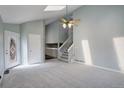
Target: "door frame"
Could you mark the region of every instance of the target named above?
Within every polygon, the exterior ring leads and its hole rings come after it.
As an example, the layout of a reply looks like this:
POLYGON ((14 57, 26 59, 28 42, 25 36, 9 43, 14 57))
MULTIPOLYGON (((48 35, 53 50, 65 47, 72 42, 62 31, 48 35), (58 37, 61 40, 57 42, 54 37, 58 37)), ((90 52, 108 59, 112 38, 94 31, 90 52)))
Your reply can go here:
POLYGON ((4 71, 8 69, 10 69, 17 66, 21 64, 21 42, 20 39, 21 41, 20 35, 21 34, 16 32, 5 30, 4 33, 4 71), (18 34, 17 38, 19 38, 17 40, 18 44, 17 42, 18 46, 18 51, 16 51, 20 53, 17 53, 18 59, 17 60, 17 64, 13 66, 9 66, 11 67, 7 66, 6 65, 6 61, 5 63, 6 59, 6 48, 5 44, 6 40, 5 42, 6 38, 5 40, 6 36, 5 37, 6 33, 5 35, 6 32, 18 34), (18 43, 18 41, 19 41, 19 42, 18 43))

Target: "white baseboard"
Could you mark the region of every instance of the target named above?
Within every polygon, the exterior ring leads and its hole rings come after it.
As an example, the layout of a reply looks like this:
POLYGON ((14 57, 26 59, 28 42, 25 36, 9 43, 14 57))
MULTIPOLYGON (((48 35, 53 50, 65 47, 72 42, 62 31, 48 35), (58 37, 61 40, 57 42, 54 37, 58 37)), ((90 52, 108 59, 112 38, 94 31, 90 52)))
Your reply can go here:
POLYGON ((92 64, 93 65, 89 65, 84 62, 79 62, 75 60, 72 62, 77 63, 89 66, 98 68, 104 70, 108 71, 115 72, 119 73, 124 74, 124 72, 122 71, 117 70, 115 69, 104 67, 92 64))

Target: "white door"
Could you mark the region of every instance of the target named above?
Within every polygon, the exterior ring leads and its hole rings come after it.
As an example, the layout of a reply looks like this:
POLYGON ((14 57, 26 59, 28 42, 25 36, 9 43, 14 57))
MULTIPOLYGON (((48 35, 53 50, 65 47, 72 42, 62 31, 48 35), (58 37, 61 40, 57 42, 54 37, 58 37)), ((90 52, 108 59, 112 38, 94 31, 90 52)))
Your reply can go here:
POLYGON ((29 34, 28 39, 28 60, 29 64, 32 64, 41 63, 41 36, 38 34, 29 34))
POLYGON ((4 40, 5 44, 4 42, 5 50, 5 69, 6 69, 16 66, 20 64, 20 35, 18 33, 7 31, 5 31, 4 34, 4 40))

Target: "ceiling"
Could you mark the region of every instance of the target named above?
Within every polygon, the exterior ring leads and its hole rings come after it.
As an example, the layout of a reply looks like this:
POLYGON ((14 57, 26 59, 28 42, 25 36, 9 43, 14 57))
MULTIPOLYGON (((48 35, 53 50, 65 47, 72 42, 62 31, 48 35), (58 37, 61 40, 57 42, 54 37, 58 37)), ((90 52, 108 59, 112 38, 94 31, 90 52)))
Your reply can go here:
MULTIPOLYGON (((46 8, 46 5, 0 5, 0 14, 2 18, 4 23, 20 24, 30 21, 37 20, 41 19, 41 20, 45 19, 45 23, 48 24, 53 21, 63 16, 64 14, 65 16, 66 10, 67 9, 64 9, 60 11, 49 11, 47 12, 43 10, 46 8)), ((69 13, 73 12, 76 9, 80 7, 80 5, 69 5, 68 8, 69 13)))

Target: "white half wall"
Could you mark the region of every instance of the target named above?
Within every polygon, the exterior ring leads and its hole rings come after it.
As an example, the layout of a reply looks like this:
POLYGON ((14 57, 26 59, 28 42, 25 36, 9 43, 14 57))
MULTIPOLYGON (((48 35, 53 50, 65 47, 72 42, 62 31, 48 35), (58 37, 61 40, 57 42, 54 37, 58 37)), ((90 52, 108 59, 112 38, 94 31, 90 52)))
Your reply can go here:
POLYGON ((45 59, 44 54, 45 48, 44 50, 45 46, 44 48, 45 44, 44 39, 45 41, 44 37, 45 37, 44 29, 44 25, 43 21, 39 20, 40 21, 33 21, 21 24, 20 28, 21 30, 21 50, 22 48, 21 55, 22 63, 25 64, 29 63, 28 62, 28 36, 30 33, 33 34, 37 34, 41 35, 41 57, 42 61, 40 62, 44 62, 44 57, 45 59))
POLYGON ((103 67, 117 70, 122 71, 124 71, 124 38, 124 6, 83 6, 77 10, 73 13, 73 17, 77 19, 80 19, 80 21, 79 25, 74 27, 73 36, 74 34, 74 43, 75 55, 75 59, 85 61, 86 64, 91 65, 95 65, 103 67))

